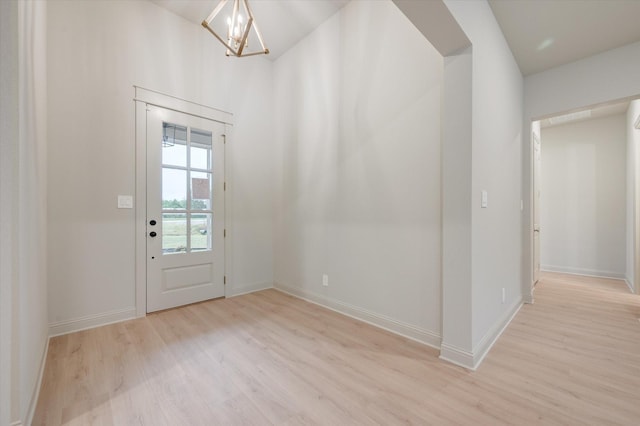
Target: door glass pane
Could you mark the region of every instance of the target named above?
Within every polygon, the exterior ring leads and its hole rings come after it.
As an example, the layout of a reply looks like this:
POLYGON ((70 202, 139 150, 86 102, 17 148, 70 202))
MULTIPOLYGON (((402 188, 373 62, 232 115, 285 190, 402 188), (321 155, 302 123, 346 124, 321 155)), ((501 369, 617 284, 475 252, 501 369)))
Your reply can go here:
POLYGON ((199 214, 191 214, 191 251, 200 251, 211 250, 212 246, 212 215, 209 213, 199 214))
POLYGON ((168 209, 186 209, 187 205, 187 172, 183 170, 178 170, 167 168, 163 168, 162 173, 162 206, 163 210, 168 209))
POLYGON ((163 254, 182 253, 187 251, 187 215, 184 213, 163 213, 162 218, 162 240, 163 254))
POLYGON ((185 127, 170 123, 163 122, 162 155, 162 161, 164 165, 170 165, 183 167, 187 167, 187 142, 186 137, 187 128, 185 127))
POLYGON ((191 194, 192 196, 191 209, 196 210, 211 210, 212 175, 211 173, 199 172, 191 172, 191 194))
POLYGON ((212 133, 210 132, 196 129, 192 129, 191 132, 190 159, 191 163, 190 166, 191 168, 211 170, 212 152, 212 133))

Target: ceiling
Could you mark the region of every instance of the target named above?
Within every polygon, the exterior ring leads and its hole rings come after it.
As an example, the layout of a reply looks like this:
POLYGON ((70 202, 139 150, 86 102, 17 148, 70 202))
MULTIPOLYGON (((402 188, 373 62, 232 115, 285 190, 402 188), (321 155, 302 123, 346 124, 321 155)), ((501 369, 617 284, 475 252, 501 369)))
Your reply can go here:
MULTIPOLYGON (((274 60, 302 39, 346 4, 350 0, 250 0, 251 9, 267 47, 271 53, 266 57, 274 60)), ((219 0, 150 0, 154 3, 196 24, 200 25, 219 2, 219 0)), ((224 53, 224 47, 220 43, 220 50, 224 53)))
POLYGON ((635 0, 490 0, 488 1, 522 72, 525 76, 577 60, 640 40, 640 1, 635 0))
MULTIPOLYGON (((520 68, 524 75, 532 74, 640 40, 640 0, 489 0, 490 5, 520 68)), ((270 53, 267 57, 273 61, 307 35, 346 4, 350 0, 250 0, 250 4, 270 53)), ((208 16, 220 0, 150 0, 160 6, 173 12, 198 25, 208 16)))

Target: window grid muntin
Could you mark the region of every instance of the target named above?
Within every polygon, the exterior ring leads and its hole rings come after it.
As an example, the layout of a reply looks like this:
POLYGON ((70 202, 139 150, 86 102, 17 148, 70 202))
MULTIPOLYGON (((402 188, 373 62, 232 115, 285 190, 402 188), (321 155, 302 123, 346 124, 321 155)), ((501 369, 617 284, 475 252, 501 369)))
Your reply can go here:
POLYGON ((186 214, 186 227, 187 247, 185 252, 165 252, 163 243, 163 255, 194 252, 192 245, 192 240, 191 235, 193 231, 191 225, 192 219, 192 215, 199 216, 203 215, 210 218, 207 222, 207 249, 196 249, 195 252, 213 251, 213 194, 214 190, 213 185, 213 134, 212 132, 195 129, 190 126, 181 126, 163 121, 163 125, 176 126, 186 129, 186 167, 170 164, 164 164, 164 155, 163 157, 161 169, 169 169, 186 171, 187 175, 186 184, 186 209, 168 209, 161 207, 163 234, 164 239, 164 218, 165 214, 186 214), (192 172, 209 174, 209 209, 203 209, 193 210, 192 205, 192 187, 193 183, 191 177, 192 172), (208 151, 207 158, 208 168, 192 168, 191 165, 191 142, 193 133, 209 137, 209 144, 196 142, 194 145, 199 148, 205 147, 208 151), (208 232, 209 228, 212 232, 208 232))

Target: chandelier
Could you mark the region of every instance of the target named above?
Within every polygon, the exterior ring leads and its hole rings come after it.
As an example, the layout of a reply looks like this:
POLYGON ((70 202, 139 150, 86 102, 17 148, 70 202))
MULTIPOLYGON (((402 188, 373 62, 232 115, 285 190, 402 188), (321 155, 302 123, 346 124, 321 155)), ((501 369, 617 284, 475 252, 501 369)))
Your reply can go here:
POLYGON ((248 0, 220 0, 218 4, 207 18, 202 22, 202 26, 205 28, 223 44, 227 48, 226 55, 239 57, 250 56, 269 53, 269 49, 266 48, 254 17, 248 4, 248 0), (233 5, 230 16, 227 17, 226 26, 226 36, 224 38, 215 31, 211 22, 221 13, 225 6, 232 1, 233 5), (253 28, 262 50, 250 52, 247 51, 249 34, 253 28))

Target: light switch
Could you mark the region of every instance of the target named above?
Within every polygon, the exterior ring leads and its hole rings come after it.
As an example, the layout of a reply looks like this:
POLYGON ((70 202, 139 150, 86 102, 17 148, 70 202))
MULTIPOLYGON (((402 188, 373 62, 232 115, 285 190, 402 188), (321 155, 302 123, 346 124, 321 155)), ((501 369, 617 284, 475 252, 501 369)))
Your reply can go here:
POLYGON ((481 193, 481 208, 487 208, 488 204, 488 195, 486 190, 483 190, 481 193))
POLYGON ((118 195, 118 208, 121 209, 132 209, 133 207, 133 197, 129 195, 118 195))

